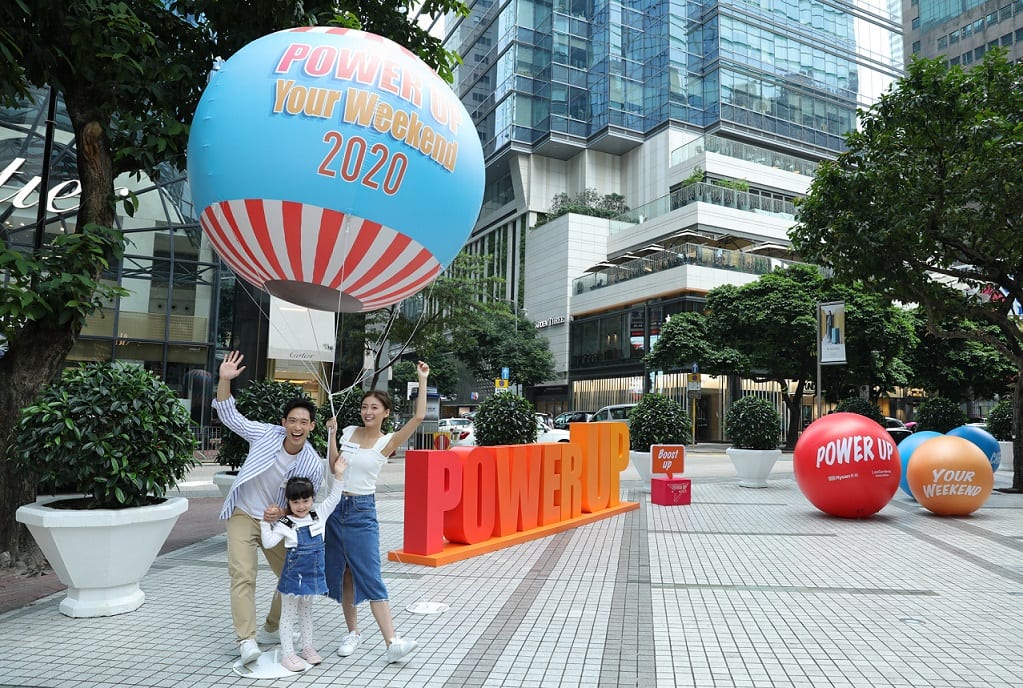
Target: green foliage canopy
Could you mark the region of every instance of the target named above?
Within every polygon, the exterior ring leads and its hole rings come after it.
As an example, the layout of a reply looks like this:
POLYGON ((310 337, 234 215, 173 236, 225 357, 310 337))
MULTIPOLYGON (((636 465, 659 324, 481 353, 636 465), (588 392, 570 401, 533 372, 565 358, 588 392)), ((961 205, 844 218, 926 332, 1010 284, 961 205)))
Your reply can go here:
MULTIPOLYGON (((861 130, 847 134, 847 150, 833 162, 822 164, 799 207, 798 224, 790 234, 795 248, 806 258, 831 268, 839 280, 862 280, 880 292, 905 303, 917 303, 926 313, 930 331, 942 337, 983 342, 1002 353, 1016 367, 1014 397, 1017 410, 1023 401, 1023 331, 1012 307, 1023 300, 1023 64, 1007 62, 1004 50, 988 50, 982 63, 967 70, 945 66, 942 60, 913 59, 898 85, 861 116, 861 130), (944 329, 956 317, 961 328, 944 329), (979 325, 994 326, 998 335, 979 325)), ((1022 421, 1016 414, 1016 452, 1023 452, 1022 421)), ((1022 462, 1014 470, 1013 490, 1023 490, 1022 462)))

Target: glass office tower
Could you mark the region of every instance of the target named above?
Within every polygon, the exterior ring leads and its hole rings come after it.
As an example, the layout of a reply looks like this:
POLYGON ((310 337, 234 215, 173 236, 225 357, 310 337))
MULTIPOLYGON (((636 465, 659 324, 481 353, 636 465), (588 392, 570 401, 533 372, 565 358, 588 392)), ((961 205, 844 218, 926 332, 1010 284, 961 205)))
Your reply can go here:
POLYGON ((472 4, 471 14, 451 27, 445 44, 461 54, 465 62, 456 72, 457 91, 476 122, 488 159, 506 147, 520 147, 561 158, 585 148, 620 153, 640 143, 646 135, 671 122, 767 140, 827 157, 842 149, 841 134, 854 127, 856 107, 870 105, 902 70, 901 11, 898 1, 821 2, 812 0, 638 0, 618 2, 603 0, 480 0, 472 4))
POLYGON ((1010 60, 1023 59, 1023 0, 903 0, 905 43, 907 54, 916 54, 930 58, 943 56, 949 65, 960 65, 967 68, 982 61, 986 52, 995 47, 1006 49, 1010 60))
POLYGON ((903 71, 902 12, 899 0, 475 0, 466 18, 446 17, 445 46, 463 56, 453 87, 472 117, 484 146, 487 179, 482 212, 465 250, 490 257, 492 273, 505 279, 506 290, 496 298, 513 299, 526 309, 550 343, 556 360, 556 378, 533 393, 538 409, 554 412, 562 405, 628 402, 648 388, 640 356, 613 355, 579 364, 573 353, 593 344, 589 321, 622 323, 600 341, 648 352, 667 313, 699 308, 703 293, 717 284, 755 279, 740 269, 753 254, 788 260, 786 231, 793 221, 792 200, 805 192, 816 163, 843 150, 843 135, 856 127, 856 109, 870 106, 903 71), (555 196, 575 197, 590 192, 621 197, 632 213, 609 221, 577 217, 546 223, 555 196), (687 243, 722 260, 731 255, 736 269, 706 273, 666 269, 687 243), (641 261, 643 279, 594 290, 586 280, 611 285, 616 264, 641 261), (717 198, 723 185, 742 191, 735 203, 717 198))

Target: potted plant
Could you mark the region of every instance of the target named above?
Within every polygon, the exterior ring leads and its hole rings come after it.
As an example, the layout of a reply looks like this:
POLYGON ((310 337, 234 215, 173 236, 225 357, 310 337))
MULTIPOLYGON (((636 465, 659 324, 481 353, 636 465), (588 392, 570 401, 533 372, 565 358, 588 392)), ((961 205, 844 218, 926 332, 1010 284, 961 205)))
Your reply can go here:
POLYGON ((916 432, 928 430, 935 431, 943 434, 968 422, 968 417, 956 401, 942 397, 933 397, 922 403, 915 417, 917 424, 914 429, 916 432))
POLYGON ((1001 465, 1013 471, 1013 405, 1011 399, 1002 399, 991 409, 986 418, 986 428, 999 442, 1001 453, 1001 465))
MULTIPOLYGON (((256 380, 251 382, 242 390, 236 393, 236 405, 239 412, 249 420, 273 424, 280 424, 282 410, 288 401, 295 398, 309 398, 305 391, 300 387, 291 383, 273 380, 256 380)), ((223 435, 217 458, 219 465, 228 467, 228 470, 216 473, 213 477, 214 484, 218 486, 222 496, 227 496, 242 464, 248 455, 249 445, 244 439, 232 432, 228 431, 223 435)), ((310 441, 322 457, 326 446, 326 441, 323 408, 319 408, 316 430, 310 436, 310 441)))
POLYGON ((781 418, 775 406, 765 398, 750 395, 741 398, 732 403, 725 416, 725 431, 733 445, 725 450, 732 462, 740 479, 739 486, 757 488, 767 486, 767 478, 774 464, 781 455, 781 451, 778 447, 781 418))
POLYGON ((652 474, 650 447, 655 444, 688 444, 692 442, 691 421, 682 404, 662 394, 652 393, 644 396, 636 406, 629 411, 630 427, 630 460, 648 487, 652 474))
POLYGON ((189 412, 166 384, 139 366, 103 363, 88 363, 64 370, 58 382, 47 387, 35 403, 23 409, 17 426, 18 440, 12 453, 13 462, 36 475, 42 492, 68 488, 74 495, 45 497, 17 509, 16 518, 27 527, 61 581, 69 588, 59 610, 71 617, 107 616, 136 610, 146 599, 138 584, 148 570, 181 513, 188 509, 188 499, 165 495, 195 464, 196 434, 189 412))
POLYGON ((490 446, 534 443, 537 438, 537 423, 533 405, 521 396, 508 392, 498 392, 484 400, 480 405, 474 418, 476 445, 490 446))

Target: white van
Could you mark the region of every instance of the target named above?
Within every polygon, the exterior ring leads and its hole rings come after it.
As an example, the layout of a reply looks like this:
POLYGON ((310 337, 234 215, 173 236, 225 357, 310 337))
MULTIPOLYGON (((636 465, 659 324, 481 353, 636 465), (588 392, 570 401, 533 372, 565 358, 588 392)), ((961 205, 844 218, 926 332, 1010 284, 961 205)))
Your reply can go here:
POLYGON ((615 420, 613 421, 621 421, 628 425, 630 424, 629 413, 637 404, 633 403, 609 405, 600 409, 590 418, 590 422, 615 420))

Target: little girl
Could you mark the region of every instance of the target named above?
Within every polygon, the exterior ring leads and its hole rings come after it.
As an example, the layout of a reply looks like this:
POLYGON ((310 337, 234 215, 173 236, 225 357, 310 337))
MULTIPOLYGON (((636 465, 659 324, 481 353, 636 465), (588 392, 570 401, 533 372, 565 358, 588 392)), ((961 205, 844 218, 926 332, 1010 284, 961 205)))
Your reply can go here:
MULTIPOLYGON (((280 621, 281 665, 291 671, 303 671, 307 664, 316 665, 323 661, 313 645, 312 601, 314 597, 327 593, 324 558, 324 541, 325 519, 321 520, 313 509, 314 490, 311 480, 303 477, 293 477, 286 483, 285 494, 288 504, 288 514, 276 521, 265 520, 260 523, 263 548, 272 548, 283 540, 287 554, 277 589, 281 595, 282 609, 280 621), (294 652, 293 631, 296 619, 299 626, 302 648, 301 657, 294 652)), ((344 494, 344 474, 348 462, 339 459, 334 466, 335 481, 330 494, 322 504, 323 513, 330 515, 344 494)), ((335 445, 336 424, 328 420, 329 444, 335 445)))

